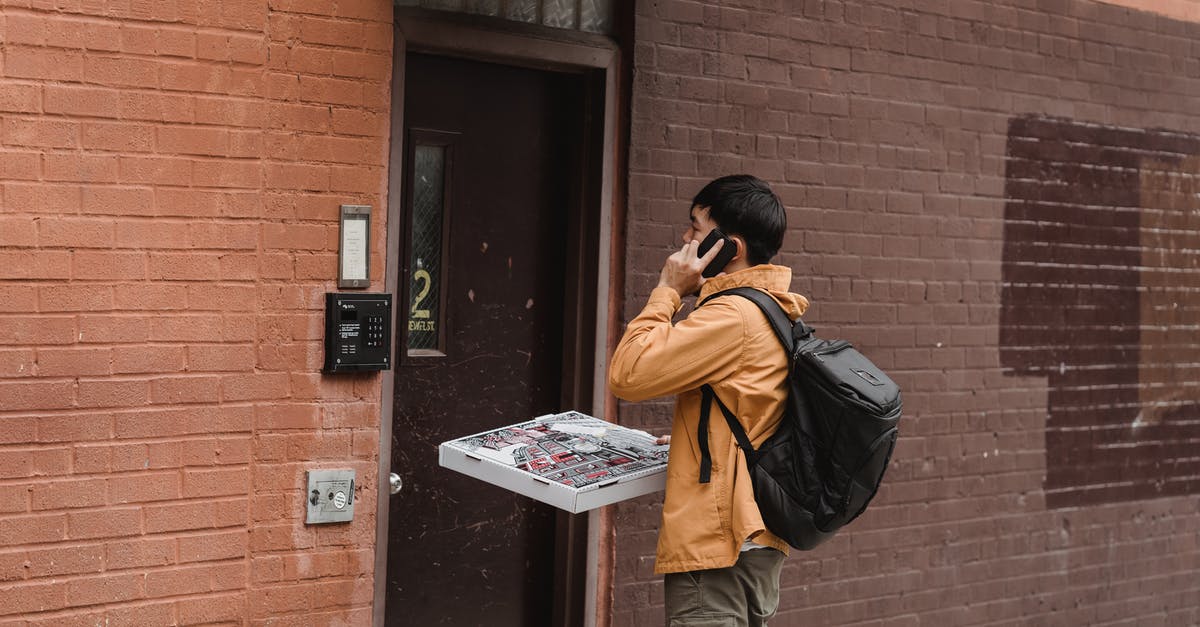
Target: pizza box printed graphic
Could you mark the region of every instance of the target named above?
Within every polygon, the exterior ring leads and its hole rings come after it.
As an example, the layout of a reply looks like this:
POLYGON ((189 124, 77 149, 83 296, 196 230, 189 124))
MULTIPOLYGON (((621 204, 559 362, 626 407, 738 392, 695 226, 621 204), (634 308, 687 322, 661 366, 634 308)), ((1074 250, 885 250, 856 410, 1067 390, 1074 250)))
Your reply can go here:
POLYGON ((577 513, 664 489, 668 446, 655 444, 655 437, 645 432, 624 427, 570 410, 440 443, 439 465, 571 512, 577 513))

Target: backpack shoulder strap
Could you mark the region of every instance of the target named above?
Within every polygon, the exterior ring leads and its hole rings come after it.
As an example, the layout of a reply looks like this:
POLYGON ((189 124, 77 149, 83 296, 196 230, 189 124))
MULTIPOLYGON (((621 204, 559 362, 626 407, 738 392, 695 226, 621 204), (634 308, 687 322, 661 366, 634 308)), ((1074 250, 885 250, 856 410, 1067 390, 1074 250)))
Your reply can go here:
POLYGON ((702 395, 700 420, 697 429, 697 440, 701 453, 700 474, 699 483, 709 483, 711 476, 711 455, 708 443, 708 427, 711 405, 715 400, 739 446, 749 460, 753 459, 755 450, 745 431, 734 415, 715 393, 711 385, 705 384, 701 386, 702 395))
MULTIPOLYGON (((699 479, 700 483, 709 483, 711 476, 711 455, 708 444, 708 428, 712 402, 716 402, 739 446, 743 451, 748 461, 754 458, 755 450, 752 444, 737 418, 719 398, 709 384, 701 385, 702 396, 699 421, 697 429, 697 442, 701 452, 699 479)), ((798 319, 795 323, 799 328, 793 330, 793 323, 778 302, 765 292, 749 287, 738 287, 712 294, 696 306, 701 306, 716 297, 727 295, 737 295, 749 299, 763 312, 790 359, 797 337, 806 337, 812 333, 812 329, 798 319), (792 335, 799 331, 799 336, 792 335)))
POLYGON ((801 331, 798 337, 806 337, 812 333, 812 329, 798 318, 794 323, 775 299, 763 291, 748 287, 738 287, 715 293, 703 300, 699 305, 703 305, 714 298, 725 295, 736 295, 741 296, 753 302, 763 312, 779 340, 789 356, 792 354, 796 339, 793 335, 793 325, 799 325, 801 331))

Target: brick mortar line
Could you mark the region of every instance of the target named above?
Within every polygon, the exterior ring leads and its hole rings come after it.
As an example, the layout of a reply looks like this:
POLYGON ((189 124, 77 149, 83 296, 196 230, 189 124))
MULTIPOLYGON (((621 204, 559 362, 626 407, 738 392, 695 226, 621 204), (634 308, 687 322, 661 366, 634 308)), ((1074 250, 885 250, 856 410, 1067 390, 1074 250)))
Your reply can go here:
MULTIPOLYGON (((59 583, 55 579, 67 582, 76 581, 90 577, 137 574, 165 573, 177 570, 207 565, 231 565, 235 563, 246 563, 249 567, 254 563, 253 558, 248 561, 243 557, 230 557, 213 560, 179 562, 141 566, 134 566, 109 570, 39 576, 26 579, 12 580, 8 583, 36 585, 44 584, 43 580, 48 578, 52 579, 51 583, 59 583)), ((330 576, 320 575, 298 579, 283 579, 272 582, 261 582, 268 586, 303 585, 310 582, 326 583, 330 581, 349 580, 356 580, 370 572, 330 576)), ((344 555, 352 554, 354 550, 349 548, 339 551, 325 551, 318 553, 308 553, 305 555, 314 555, 338 553, 344 555)), ((250 555, 254 552, 248 548, 245 554, 250 555)), ((146 598, 160 599, 168 597, 147 597, 146 598)), ((247 590, 254 589, 248 586, 247 590)))
MULTIPOLYGON (((1192 38, 1172 33, 1171 27, 1163 28, 1163 21, 1182 24, 1191 31, 1200 33, 1200 27, 1194 22, 1127 7, 1121 8, 1155 17, 1153 27, 1130 28, 1124 15, 1105 22, 1099 14, 1075 15, 1069 9, 1065 12, 1011 8, 1032 17, 1045 16, 1050 23, 1042 30, 1035 24, 1004 24, 987 15, 977 18, 956 16, 952 14, 927 10, 884 7, 880 10, 894 12, 899 19, 891 21, 892 28, 859 21, 829 19, 799 15, 784 15, 788 28, 787 40, 826 45, 838 45, 791 35, 792 27, 813 24, 828 26, 850 25, 856 30, 881 33, 905 33, 902 24, 905 17, 929 16, 951 20, 954 26, 978 26, 1005 36, 1012 34, 1046 35, 1054 38, 1095 43, 1111 46, 1115 45, 1113 34, 1137 35, 1146 33, 1180 44, 1195 43, 1192 38), (1073 23, 1076 27, 1072 36, 1065 36, 1062 21, 1073 23)), ((714 27, 709 24, 675 20, 668 16, 638 14, 637 19, 691 28, 714 27)), ((718 32, 732 32, 770 39, 783 37, 767 31, 742 31, 717 26, 718 32)), ((988 47, 985 32, 984 40, 976 43, 971 40, 954 39, 924 35, 920 36, 988 47)), ((777 23, 781 17, 777 14, 769 14, 777 23)), ((1158 51, 1154 48, 1137 48, 1137 50, 1158 51)), ((1027 50, 1006 46, 1001 46, 1006 49, 1027 50)), ((750 10, 748 14, 762 13, 750 10)))
MULTIPOLYGON (((63 475, 42 474, 25 477, 8 477, 0 478, 0 486, 15 486, 26 485, 32 488, 43 486, 55 486, 60 484, 103 480, 110 481, 119 481, 123 478, 137 479, 152 476, 162 476, 173 474, 183 479, 186 474, 208 471, 249 470, 255 466, 255 462, 239 461, 224 464, 219 462, 202 465, 186 465, 162 467, 149 467, 141 469, 127 469, 103 472, 74 473, 63 475)), ((143 503, 187 500, 187 497, 170 497, 148 501, 125 501, 108 504, 113 506, 132 505, 143 503)), ((43 512, 63 511, 93 507, 95 505, 82 505, 80 506, 65 506, 31 510, 25 513, 29 514, 43 512)))
MULTIPOLYGON (((257 68, 263 71, 271 71, 266 62, 239 61, 232 59, 217 59, 201 57, 189 57, 155 53, 156 54, 103 49, 91 49, 84 47, 65 47, 49 44, 15 43, 6 41, 6 51, 34 51, 51 50, 77 54, 89 59, 123 59, 156 62, 159 67, 182 64, 226 67, 237 70, 257 68)), ((56 85, 90 85, 124 91, 125 87, 115 87, 102 83, 90 82, 87 77, 77 80, 49 79, 37 79, 19 76, 17 80, 27 80, 56 85)), ((128 86, 134 90, 173 91, 185 91, 137 86, 128 86)), ((188 90, 193 95, 211 93, 188 90)), ((383 51, 378 51, 379 56, 387 56, 383 51)))
MULTIPOLYGON (((82 22, 130 24, 145 26, 152 26, 169 30, 202 30, 209 34, 217 34, 226 32, 263 34, 269 37, 270 29, 250 31, 231 27, 209 26, 178 21, 170 22, 160 20, 142 19, 132 16, 113 16, 59 9, 55 10, 41 10, 13 5, 9 5, 4 8, 4 14, 16 15, 77 18, 72 21, 82 22)), ((390 13, 382 19, 372 19, 277 9, 268 7, 265 15, 283 15, 312 16, 325 20, 351 23, 374 24, 390 24, 390 13)), ((269 26, 269 20, 264 26, 269 26)))
MULTIPOLYGON (((928 87, 953 87, 976 91, 982 94, 1017 95, 1023 97, 1029 95, 992 86, 963 86, 961 82, 946 82, 910 77, 907 83, 928 87)), ((650 119, 636 115, 643 107, 646 99, 667 102, 675 102, 732 106, 742 106, 723 100, 707 100, 685 99, 654 94, 650 95, 642 94, 633 102, 634 121, 650 119)), ((1143 107, 1122 103, 1067 99, 1055 99, 1066 104, 1083 104, 1113 107, 1125 109, 1174 114, 1185 113, 1191 110, 1184 105, 1166 111, 1149 105, 1143 107)), ((1138 86, 1115 86, 1111 83, 1095 82, 1073 79, 1081 85, 1102 87, 1106 88, 1113 87, 1125 93, 1145 94, 1145 88, 1138 86)), ((990 108, 983 104, 973 107, 948 107, 971 113, 991 113, 1017 115, 1012 108, 990 108)), ((944 99, 923 99, 918 95, 905 98, 897 96, 887 101, 913 104, 946 106, 944 99)), ((801 85, 791 87, 796 90, 825 95, 849 94, 850 92, 817 91, 810 87, 801 85)), ((847 75, 866 74, 849 70, 834 70, 847 75)), ((881 78, 896 78, 896 74, 872 74, 881 78)), ((659 72, 652 67, 641 69, 645 72, 659 72)), ((1051 98, 1037 94, 1031 94, 1036 97, 1051 98)), ((767 109, 771 111, 788 111, 786 110, 767 109)), ((1166 74, 1158 76, 1172 76, 1166 74)))
MULTIPOLYGON (((96 608, 115 609, 160 603, 171 603, 196 600, 200 597, 214 597, 226 594, 252 594, 256 591, 282 587, 290 584, 257 586, 253 581, 248 580, 241 587, 195 593, 186 593, 152 597, 144 596, 137 599, 113 603, 103 602, 79 605, 69 605, 63 608, 47 612, 28 612, 28 616, 39 618, 78 614, 80 610, 92 611, 96 608)), ((330 604, 327 611, 323 612, 324 608, 304 608, 281 613, 272 613, 272 616, 305 615, 322 614, 343 614, 348 610, 371 607, 370 601, 360 605, 344 604, 330 604)), ((355 576, 354 577, 330 578, 335 583, 355 582, 363 577, 355 576)), ((223 564, 223 562, 202 562, 206 564, 223 564)), ((71 582, 63 582, 65 586, 71 582)), ((315 584, 298 584, 302 585, 317 585, 315 584)))

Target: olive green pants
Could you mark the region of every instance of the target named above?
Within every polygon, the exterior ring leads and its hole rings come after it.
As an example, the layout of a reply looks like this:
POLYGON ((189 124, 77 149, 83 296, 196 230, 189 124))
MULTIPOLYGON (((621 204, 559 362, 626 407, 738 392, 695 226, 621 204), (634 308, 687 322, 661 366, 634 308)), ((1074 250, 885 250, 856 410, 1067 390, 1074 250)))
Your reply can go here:
POLYGON ((742 552, 734 566, 725 568, 666 574, 664 578, 666 619, 668 627, 765 627, 778 608, 780 575, 784 557, 783 553, 774 549, 765 548, 742 552))

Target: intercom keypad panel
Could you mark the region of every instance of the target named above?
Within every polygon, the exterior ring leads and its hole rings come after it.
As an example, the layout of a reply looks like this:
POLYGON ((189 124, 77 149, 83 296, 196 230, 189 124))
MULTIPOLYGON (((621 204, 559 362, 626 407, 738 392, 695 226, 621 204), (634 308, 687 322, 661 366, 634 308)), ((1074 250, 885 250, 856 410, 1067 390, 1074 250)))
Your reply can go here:
POLYGON ((365 345, 369 348, 375 348, 383 346, 385 319, 383 315, 368 315, 365 320, 366 324, 366 336, 364 339, 365 345))
POLYGON ((365 293, 326 293, 325 351, 324 372, 328 373, 382 370, 390 369, 391 330, 391 294, 365 293))

